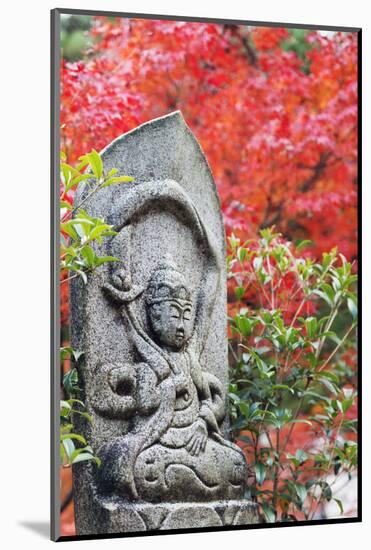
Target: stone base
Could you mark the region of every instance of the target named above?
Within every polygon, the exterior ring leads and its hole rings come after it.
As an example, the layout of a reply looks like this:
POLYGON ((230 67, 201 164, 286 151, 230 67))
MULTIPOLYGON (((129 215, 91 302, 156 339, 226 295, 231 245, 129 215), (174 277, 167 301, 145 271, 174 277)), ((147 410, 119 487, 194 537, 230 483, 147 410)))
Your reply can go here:
POLYGON ((144 532, 158 530, 171 530, 246 525, 258 523, 258 506, 250 501, 242 500, 220 501, 205 503, 163 503, 159 504, 139 503, 124 503, 118 499, 112 498, 100 498, 99 503, 95 500, 93 521, 88 526, 86 522, 78 528, 78 534, 99 534, 144 532))

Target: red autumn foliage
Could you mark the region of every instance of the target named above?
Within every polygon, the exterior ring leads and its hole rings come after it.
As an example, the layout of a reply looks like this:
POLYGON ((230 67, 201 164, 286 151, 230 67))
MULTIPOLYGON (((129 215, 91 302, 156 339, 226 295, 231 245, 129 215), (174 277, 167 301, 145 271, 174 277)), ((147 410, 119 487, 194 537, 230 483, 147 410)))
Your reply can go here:
POLYGON ((120 134, 149 119, 180 109, 202 146, 212 169, 221 199, 227 233, 232 230, 244 238, 255 236, 259 228, 273 225, 289 239, 306 238, 313 241, 312 255, 316 255, 335 246, 350 260, 356 257, 357 106, 357 38, 355 33, 339 33, 330 38, 313 31, 306 36, 311 48, 307 55, 310 64, 308 73, 303 72, 303 62, 294 51, 284 51, 280 44, 289 36, 287 29, 132 19, 109 19, 100 17, 95 19, 92 31, 96 43, 86 60, 75 63, 61 62, 61 107, 62 145, 71 162, 93 148, 101 149, 120 134))
POLYGON ((303 62, 294 51, 284 51, 280 44, 289 36, 287 29, 254 28, 232 25, 129 19, 111 19, 95 18, 92 33, 97 41, 87 60, 76 63, 63 63, 61 68, 62 82, 61 107, 62 141, 71 161, 94 147, 101 148, 122 133, 149 119, 179 109, 201 143, 213 171, 221 199, 227 230, 239 228, 243 236, 254 236, 259 227, 275 224, 289 239, 308 238, 315 242, 314 254, 318 254, 336 245, 349 260, 356 256, 357 105, 357 38, 355 33, 339 33, 330 38, 313 31, 307 35, 309 72, 303 72, 303 62))

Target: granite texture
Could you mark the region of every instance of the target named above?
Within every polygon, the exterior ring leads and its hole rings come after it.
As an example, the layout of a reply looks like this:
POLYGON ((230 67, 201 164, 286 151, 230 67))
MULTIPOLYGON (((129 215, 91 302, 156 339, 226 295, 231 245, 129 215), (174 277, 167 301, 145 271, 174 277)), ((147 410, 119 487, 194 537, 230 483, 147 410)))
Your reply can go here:
MULTIPOLYGON (((245 459, 240 449, 227 439, 226 393, 228 382, 226 308, 225 237, 216 188, 208 165, 199 145, 178 111, 145 124, 115 140, 102 153, 105 169, 118 168, 120 173, 133 176, 136 182, 108 187, 91 198, 85 206, 89 214, 102 216, 115 227, 118 234, 97 248, 97 254, 118 256, 123 262, 103 266, 89 279, 87 285, 75 280, 71 286, 72 324, 72 345, 85 352, 80 378, 87 408, 93 419, 91 424, 77 418, 78 427, 103 461, 99 469, 90 462, 74 466, 75 507, 77 534, 85 534, 202 527, 252 523, 257 520, 256 506, 243 499, 247 474, 245 459)), ((75 200, 79 203, 87 191, 86 187, 75 200)))
POLYGON ((187 502, 171 503, 167 502, 155 504, 142 502, 128 503, 116 496, 100 496, 89 486, 89 514, 84 519, 84 531, 79 534, 99 534, 130 533, 163 530, 178 530, 200 528, 238 526, 256 523, 257 519, 257 512, 256 505, 246 500, 220 500, 202 503, 194 502, 187 502))

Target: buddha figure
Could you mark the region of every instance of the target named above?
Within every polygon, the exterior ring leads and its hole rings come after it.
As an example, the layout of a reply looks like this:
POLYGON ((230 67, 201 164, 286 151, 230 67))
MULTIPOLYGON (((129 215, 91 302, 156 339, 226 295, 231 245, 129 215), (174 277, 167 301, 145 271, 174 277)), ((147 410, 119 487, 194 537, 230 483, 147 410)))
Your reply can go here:
POLYGON ((196 352, 194 327, 197 322, 197 313, 194 298, 184 277, 178 270, 171 260, 167 259, 157 267, 151 276, 143 295, 147 319, 139 321, 133 300, 128 301, 123 307, 123 317, 139 359, 129 371, 127 367, 113 367, 111 373, 111 386, 118 391, 126 383, 126 398, 131 400, 128 433, 105 444, 99 452, 102 459, 102 465, 99 470, 100 487, 104 491, 117 494, 126 499, 149 502, 192 501, 198 502, 225 499, 237 499, 243 497, 246 474, 246 463, 242 450, 222 436, 220 427, 225 415, 225 395, 221 384, 217 377, 202 369, 196 352))

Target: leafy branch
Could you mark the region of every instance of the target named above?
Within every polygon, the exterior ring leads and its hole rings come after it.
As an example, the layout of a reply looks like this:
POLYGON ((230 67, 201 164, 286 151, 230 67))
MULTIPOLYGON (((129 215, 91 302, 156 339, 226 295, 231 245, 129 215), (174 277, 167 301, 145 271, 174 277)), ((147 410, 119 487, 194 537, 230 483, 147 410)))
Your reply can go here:
POLYGON ((255 483, 249 488, 248 496, 259 502, 266 521, 290 521, 313 518, 323 503, 333 499, 342 507, 342 503, 333 495, 329 478, 332 471, 336 478, 344 473, 351 476, 356 467, 356 419, 348 413, 355 408, 357 396, 355 389, 354 365, 348 362, 347 353, 353 349, 352 335, 357 325, 356 275, 351 264, 335 249, 323 255, 320 262, 300 255, 300 251, 309 243, 302 242, 295 248, 272 229, 262 229, 259 238, 243 243, 233 235, 229 239, 230 254, 227 259, 229 285, 235 295, 236 304, 229 320, 231 361, 229 398, 231 402, 232 422, 231 428, 235 438, 241 441, 253 464, 255 483))
MULTIPOLYGON (((82 208, 92 197, 103 189, 111 185, 133 181, 133 177, 122 175, 117 175, 118 170, 114 168, 106 172, 101 157, 93 148, 91 152, 79 158, 79 164, 75 167, 66 162, 66 155, 61 151, 61 185, 60 198, 61 220, 60 226, 61 236, 61 255, 60 259, 61 277, 61 284, 65 284, 79 276, 86 285, 89 276, 99 267, 108 262, 120 262, 118 258, 111 256, 98 256, 93 247, 102 244, 103 239, 116 235, 112 225, 106 223, 103 218, 89 215, 87 211, 82 208), (78 205, 72 206, 72 196, 83 181, 88 187, 88 192, 78 205)), ((63 388, 67 398, 60 401, 60 455, 62 467, 67 467, 83 461, 93 461, 99 466, 101 461, 94 453, 93 449, 82 435, 75 432, 74 427, 74 419, 77 415, 89 422, 93 421, 80 397, 81 390, 78 385, 78 373, 77 366, 84 352, 75 350, 71 347, 62 347, 60 352, 61 363, 69 359, 74 365, 63 377, 63 388)))
POLYGON ((80 157, 80 163, 75 167, 67 164, 65 155, 61 152, 61 182, 60 205, 62 214, 60 227, 61 231, 61 283, 64 284, 74 278, 81 277, 86 285, 87 275, 93 272, 100 266, 108 262, 121 261, 113 256, 98 256, 94 249, 95 243, 101 245, 104 238, 114 236, 115 232, 112 225, 106 223, 103 218, 91 216, 82 208, 92 197, 103 189, 111 185, 133 181, 132 177, 124 175, 117 175, 118 171, 115 167, 105 172, 101 156, 94 150, 80 157), (83 181, 90 190, 78 205, 73 206, 71 202, 71 195, 83 181), (72 275, 67 274, 72 271, 72 275))

